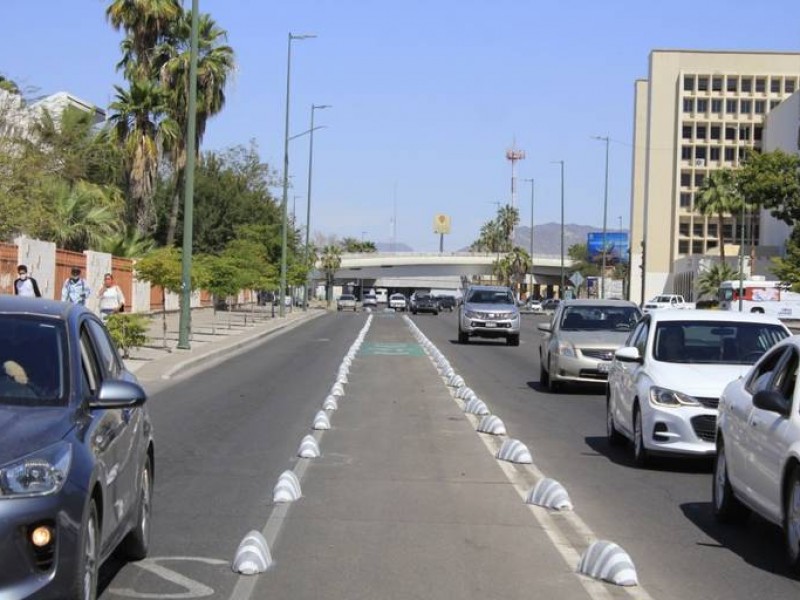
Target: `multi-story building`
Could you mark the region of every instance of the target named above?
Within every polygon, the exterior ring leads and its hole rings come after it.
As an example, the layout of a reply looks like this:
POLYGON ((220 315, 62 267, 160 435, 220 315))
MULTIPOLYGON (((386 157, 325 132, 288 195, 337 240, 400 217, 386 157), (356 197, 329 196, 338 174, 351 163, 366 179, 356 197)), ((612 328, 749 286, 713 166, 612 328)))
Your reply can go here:
POLYGON ((106 117, 105 112, 94 105, 67 92, 60 92, 47 96, 28 104, 21 95, 16 94, 0 89, 0 137, 17 137, 26 138, 30 137, 31 128, 42 116, 46 110, 57 122, 65 109, 70 108, 82 111, 90 114, 95 125, 99 125, 103 123, 106 117))
MULTIPOLYGON (((709 254, 719 255, 719 218, 704 216, 695 210, 695 195, 710 171, 721 168, 736 168, 744 157, 747 148, 762 148, 765 116, 800 87, 800 53, 656 50, 650 53, 648 78, 635 83, 634 136, 631 212, 631 299, 641 301, 663 291, 675 291, 691 296, 693 292, 692 274, 689 270, 678 278, 677 265, 696 264, 693 259, 709 254)), ((722 226, 724 244, 738 244, 731 252, 734 258, 740 242, 737 215, 725 215, 722 226)), ((768 215, 752 214, 745 217, 745 245, 758 245, 761 224, 768 215)))

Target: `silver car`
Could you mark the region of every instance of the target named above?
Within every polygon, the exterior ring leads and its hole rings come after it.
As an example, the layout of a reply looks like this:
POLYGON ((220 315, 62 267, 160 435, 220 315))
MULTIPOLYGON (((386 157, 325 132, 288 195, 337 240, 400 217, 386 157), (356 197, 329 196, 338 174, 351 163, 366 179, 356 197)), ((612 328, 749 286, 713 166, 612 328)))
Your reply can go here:
POLYGON ((632 302, 617 300, 567 300, 560 303, 551 322, 538 324, 538 329, 543 333, 540 345, 540 383, 547 386, 549 392, 557 392, 562 383, 606 383, 614 351, 623 346, 635 324, 641 316, 641 310, 632 302))
POLYGON ((458 322, 458 339, 461 344, 468 343, 471 336, 493 338, 504 337, 509 346, 518 346, 520 338, 520 314, 513 292, 508 287, 500 286, 472 286, 465 292, 463 304, 459 307, 458 322))

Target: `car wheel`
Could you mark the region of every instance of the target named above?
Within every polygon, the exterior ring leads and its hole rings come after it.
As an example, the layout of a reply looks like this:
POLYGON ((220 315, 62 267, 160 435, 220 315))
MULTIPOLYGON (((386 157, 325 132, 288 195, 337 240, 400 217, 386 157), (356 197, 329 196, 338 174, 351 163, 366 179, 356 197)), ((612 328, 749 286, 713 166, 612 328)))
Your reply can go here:
POLYGON ((717 452, 714 465, 712 495, 712 507, 715 518, 720 522, 730 523, 743 521, 748 516, 748 510, 735 496, 727 474, 727 468, 726 453, 724 445, 720 439, 717 446, 717 452))
POLYGON ((140 490, 136 524, 124 541, 124 550, 127 557, 131 560, 143 560, 149 552, 151 515, 152 511, 152 485, 153 481, 151 460, 148 456, 140 475, 140 490))
POLYGON ((97 595, 100 549, 99 519, 96 505, 94 500, 90 500, 87 510, 87 517, 82 530, 78 561, 78 568, 75 586, 74 598, 82 600, 95 600, 97 595))
POLYGON ((439 312, 438 311, 434 311, 433 314, 434 316, 438 316, 439 312))
POLYGON ((643 436, 643 428, 641 411, 637 403, 634 408, 634 460, 637 466, 644 467, 647 465, 649 458, 648 452, 644 445, 643 436))
POLYGON ((553 371, 552 358, 549 363, 547 382, 548 392, 553 393, 558 393, 561 387, 559 382, 554 379, 553 375, 553 371))
POLYGON ((626 442, 625 438, 616 428, 611 407, 610 397, 607 397, 607 408, 606 412, 607 438, 610 446, 621 446, 626 442))
POLYGON ((544 386, 548 385, 549 376, 547 371, 544 367, 544 363, 542 359, 540 353, 540 373, 539 377, 540 385, 544 386))
POLYGON ((519 335, 517 334, 515 335, 511 335, 507 337, 507 344, 510 346, 519 346, 520 340, 519 335))
POLYGON ((787 486, 785 489, 785 500, 783 526, 785 545, 787 556, 791 570, 796 573, 800 570, 800 466, 795 465, 787 481, 787 486))

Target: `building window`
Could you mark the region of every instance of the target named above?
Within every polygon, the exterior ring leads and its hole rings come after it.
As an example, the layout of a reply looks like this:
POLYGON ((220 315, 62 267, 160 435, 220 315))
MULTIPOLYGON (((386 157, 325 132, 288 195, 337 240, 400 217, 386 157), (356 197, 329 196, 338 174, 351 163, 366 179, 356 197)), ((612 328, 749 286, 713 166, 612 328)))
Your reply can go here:
POLYGON ((687 113, 691 113, 693 111, 694 105, 694 100, 690 98, 684 98, 683 103, 683 112, 687 113))
POLYGON ((698 159, 706 159, 707 155, 707 148, 704 146, 699 146, 695 148, 695 158, 698 159))
POLYGON ((722 90, 722 78, 720 77, 714 77, 712 80, 712 91, 719 92, 722 90))
POLYGON ((680 223, 679 224, 679 233, 680 235, 685 237, 689 237, 690 228, 690 224, 687 222, 682 222, 680 223))
POLYGON ((699 172, 695 174, 695 185, 697 188, 701 187, 705 179, 705 174, 703 173, 699 173, 699 172))
POLYGON ((684 85, 683 87, 684 91, 688 91, 690 92, 694 90, 694 76, 690 75, 686 75, 688 76, 684 76, 684 85))
POLYGON ((698 77, 697 83, 697 87, 698 91, 702 91, 703 92, 708 91, 708 77, 698 77))
POLYGON ((706 99, 698 99, 697 102, 696 108, 698 113, 706 113, 708 109, 708 100, 706 99))
POLYGON ((770 103, 770 110, 772 110, 777 107, 780 103, 780 100, 771 100, 770 103))
POLYGON ((681 187, 690 187, 691 185, 691 173, 687 172, 683 172, 682 171, 680 180, 681 182, 681 187))
POLYGON ((724 160, 727 162, 733 162, 734 160, 735 153, 734 152, 735 148, 726 147, 724 150, 724 160))
POLYGON ((697 125, 696 128, 696 133, 695 135, 696 139, 701 140, 705 140, 707 136, 707 127, 704 125, 697 125))
POLYGON ((754 104, 755 114, 764 114, 766 110, 766 102, 763 100, 756 100, 754 104))
POLYGON ((750 127, 748 126, 740 126, 739 137, 740 135, 740 140, 749 140, 750 138, 750 127))
POLYGON ((720 159, 720 148, 717 146, 712 146, 710 149, 710 160, 715 161, 719 161, 720 159))
POLYGON ((684 125, 682 128, 682 138, 685 139, 691 139, 692 137, 692 126, 690 125, 684 125))
POLYGON ((687 146, 683 145, 681 149, 681 159, 687 161, 691 160, 692 156, 692 148, 691 146, 687 146))
POLYGON ((755 127, 754 128, 754 141, 761 141, 762 139, 763 128, 761 126, 757 126, 755 127))
POLYGON ((770 91, 773 93, 780 93, 781 89, 781 82, 779 78, 772 78, 770 84, 770 91))
POLYGON ((744 93, 748 93, 752 92, 752 79, 750 78, 742 78, 741 81, 741 92, 744 93))
POLYGON ((721 113, 722 111, 722 100, 720 99, 712 99, 711 104, 711 112, 716 113, 721 113))
POLYGON ((750 114, 751 112, 752 106, 752 102, 749 100, 741 100, 740 107, 740 113, 743 114, 750 114))
POLYGON ((728 76, 726 79, 726 88, 728 92, 736 92, 737 90, 737 84, 738 82, 736 77, 728 76))
POLYGON ((725 139, 729 141, 735 141, 736 139, 736 127, 726 126, 725 129, 725 139))
POLYGON ((717 237, 718 233, 717 224, 715 223, 709 223, 707 226, 707 235, 710 237, 717 237))
POLYGON ((757 78, 755 84, 755 88, 756 92, 762 93, 766 91, 766 82, 765 78, 757 78))
POLYGON ((704 227, 702 222, 700 223, 694 223, 692 228, 693 234, 696 237, 703 237, 704 235, 704 227))
POLYGON ((703 241, 701 240, 696 240, 692 242, 692 254, 703 254, 704 250, 703 249, 703 241))
POLYGON ((689 243, 687 240, 680 240, 678 244, 678 250, 679 254, 686 254, 688 253, 689 243))
POLYGON ((795 89, 795 82, 796 81, 787 79, 785 82, 785 92, 788 94, 794 93, 795 89))
POLYGON ((743 161, 746 157, 747 148, 745 147, 739 147, 738 152, 738 156, 740 161, 743 161))
POLYGON ((727 223, 723 225, 723 237, 724 241, 728 242, 733 241, 733 232, 734 228, 732 223, 727 223))
POLYGON ((718 140, 720 139, 721 131, 721 127, 717 125, 712 125, 710 128, 710 138, 713 140, 718 140))
POLYGON ((718 244, 719 243, 715 240, 707 240, 707 249, 710 250, 714 248, 717 248, 718 244))
MULTIPOLYGON (((680 208, 691 208, 691 193, 687 192, 680 192, 680 208)), ((682 235, 688 235, 688 224, 681 223, 680 226, 682 235), (683 233, 683 226, 686 225, 686 233, 683 233)))
POLYGON ((726 113, 731 114, 736 114, 737 110, 737 100, 733 99, 728 99, 730 100, 726 100, 726 113))

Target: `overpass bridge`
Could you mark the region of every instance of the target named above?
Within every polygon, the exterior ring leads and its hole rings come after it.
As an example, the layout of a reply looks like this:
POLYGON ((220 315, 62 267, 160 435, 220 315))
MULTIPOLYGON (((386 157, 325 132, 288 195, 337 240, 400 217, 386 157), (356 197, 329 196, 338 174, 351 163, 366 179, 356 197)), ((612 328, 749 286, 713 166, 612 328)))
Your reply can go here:
MULTIPOLYGON (((406 292, 416 289, 459 290, 465 277, 470 282, 475 277, 492 275, 492 268, 499 255, 492 253, 455 252, 451 253, 385 253, 342 253, 341 267, 335 274, 335 286, 355 286, 361 288, 384 288, 406 292)), ((533 255, 532 269, 534 288, 542 295, 552 295, 552 289, 560 284, 561 260, 560 255, 533 255)), ((318 262, 314 281, 324 283, 324 273, 320 271, 318 262)), ((570 258, 564 260, 565 270, 569 273, 573 262, 570 258)))

